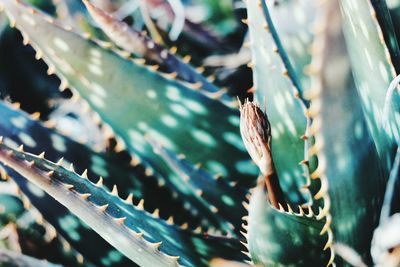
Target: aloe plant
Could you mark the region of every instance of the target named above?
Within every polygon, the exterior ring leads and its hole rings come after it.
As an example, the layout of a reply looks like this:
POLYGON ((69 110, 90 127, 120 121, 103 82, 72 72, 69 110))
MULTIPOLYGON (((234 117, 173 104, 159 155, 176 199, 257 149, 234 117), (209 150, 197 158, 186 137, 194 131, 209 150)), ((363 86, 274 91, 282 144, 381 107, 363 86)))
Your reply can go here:
POLYGON ((4 180, 0 185, 0 263, 21 266, 236 266, 246 265, 269 266, 337 266, 397 265, 400 242, 398 227, 399 112, 398 67, 399 48, 388 7, 383 1, 365 0, 273 1, 247 0, 243 7, 236 1, 221 3, 222 11, 209 1, 202 4, 210 13, 211 22, 195 21, 181 12, 191 14, 200 7, 193 1, 41 1, 1 0, 0 8, 5 14, 0 21, 0 51, 5 60, 0 63, 0 175, 4 180), (228 68, 203 68, 198 62, 207 58, 211 51, 230 53, 228 58, 235 58, 233 47, 252 50, 248 65, 253 73, 253 85, 235 96, 230 88, 222 88, 215 74, 229 72, 228 68), (4 19, 21 33, 23 44, 33 47, 37 63, 33 59, 33 51, 16 45, 16 30, 1 26, 4 19), (241 27, 225 29, 236 24, 234 9, 248 12, 241 27), (128 7, 133 10, 123 21, 120 15, 128 7), (247 41, 243 43, 242 25, 248 30, 247 41), (246 93, 252 93, 254 100, 241 101, 246 93), (190 51, 191 55, 181 55, 182 51, 190 51), (9 50, 16 56, 8 59, 9 50), (15 79, 22 72, 21 82, 15 79))

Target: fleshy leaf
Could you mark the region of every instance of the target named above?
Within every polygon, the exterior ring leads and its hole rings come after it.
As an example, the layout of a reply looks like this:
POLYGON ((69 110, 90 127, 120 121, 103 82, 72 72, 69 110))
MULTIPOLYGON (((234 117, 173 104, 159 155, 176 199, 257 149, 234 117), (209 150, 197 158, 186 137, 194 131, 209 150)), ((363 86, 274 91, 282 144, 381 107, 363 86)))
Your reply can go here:
POLYGON ((20 30, 30 38, 34 48, 42 50, 47 63, 58 71, 58 75, 65 78, 91 105, 125 142, 130 150, 139 154, 148 162, 152 162, 150 147, 145 145, 144 134, 148 134, 159 140, 166 147, 178 153, 185 152, 189 161, 196 163, 206 159, 203 163, 205 168, 215 172, 220 171, 240 183, 247 184, 252 184, 255 179, 249 179, 249 175, 254 175, 256 171, 243 147, 238 146, 240 138, 237 125, 238 117, 238 111, 232 109, 193 90, 189 89, 182 84, 164 77, 148 68, 132 61, 121 57, 111 50, 104 49, 92 41, 86 40, 74 33, 64 29, 38 12, 32 14, 27 6, 6 0, 4 4, 11 21, 15 20, 20 30), (130 101, 120 101, 129 97, 130 101))
POLYGON ((228 96, 224 90, 220 89, 211 83, 193 67, 188 63, 171 53, 169 50, 158 44, 144 34, 132 28, 127 24, 114 18, 88 1, 84 1, 85 4, 88 10, 94 19, 113 42, 128 52, 160 64, 162 69, 171 75, 176 75, 178 79, 190 83, 188 86, 202 90, 212 96, 219 99, 228 104, 232 104, 233 100, 231 96, 228 96))
POLYGON ((382 203, 386 179, 383 174, 381 165, 374 142, 369 132, 362 109, 362 105, 351 74, 343 35, 341 29, 341 17, 339 11, 339 2, 329 2, 318 12, 326 17, 321 23, 325 26, 321 30, 321 36, 316 36, 315 51, 319 51, 314 55, 312 68, 316 70, 312 83, 313 90, 309 92, 312 100, 309 112, 313 119, 312 129, 315 134, 315 146, 310 149, 310 154, 318 156, 318 168, 310 177, 321 179, 321 190, 313 197, 317 199, 323 199, 324 205, 317 217, 328 219, 324 229, 329 232, 332 227, 334 240, 355 249, 367 264, 371 262, 369 253, 372 234, 379 220, 379 211, 382 203))
POLYGON ((248 20, 251 40, 252 62, 254 72, 254 84, 255 94, 259 102, 266 102, 266 112, 270 121, 272 129, 272 154, 278 176, 280 177, 282 188, 287 194, 291 203, 301 204, 308 200, 308 194, 298 191, 306 182, 302 174, 307 168, 299 163, 304 161, 304 150, 305 142, 300 138, 304 135, 306 128, 306 118, 304 114, 304 104, 298 97, 300 85, 291 78, 295 75, 291 69, 289 61, 280 57, 284 52, 282 46, 276 42, 277 36, 272 36, 276 34, 268 14, 268 10, 264 1, 247 0, 248 20), (289 70, 291 73, 289 78, 289 70))
POLYGON ((195 198, 191 202, 197 202, 206 210, 203 212, 211 212, 218 221, 224 231, 231 233, 233 229, 236 234, 239 234, 239 230, 242 223, 242 217, 246 215, 246 211, 241 203, 246 200, 246 196, 248 191, 233 184, 228 184, 219 177, 214 177, 199 166, 194 166, 174 153, 163 147, 155 140, 148 140, 154 150, 168 165, 175 174, 175 176, 170 178, 166 183, 171 183, 173 188, 181 188, 183 183, 185 186, 182 193, 186 199, 195 198), (234 208, 235 212, 231 212, 234 208))
POLYGON ((324 225, 324 220, 317 220, 310 209, 305 215, 302 209, 299 214, 291 212, 280 211, 272 207, 268 202, 268 196, 262 183, 255 188, 250 199, 248 225, 245 229, 248 229, 247 238, 250 252, 253 262, 262 266, 278 266, 282 265, 287 266, 324 266, 328 263, 331 251, 323 249, 328 241, 327 235, 319 235, 324 225))
POLYGON ((209 260, 217 256, 224 257, 234 260, 241 259, 238 253, 241 244, 235 239, 222 238, 192 233, 169 224, 145 212, 140 205, 134 206, 130 203, 121 199, 117 195, 108 192, 103 188, 94 184, 85 178, 56 164, 34 155, 12 149, 1 143, 0 148, 0 160, 43 189, 57 200, 63 204, 121 252, 139 265, 175 266, 179 263, 186 266, 206 266, 209 260))
POLYGON ((15 195, 3 193, 0 193, 0 225, 5 225, 9 223, 10 222, 15 222, 23 213, 25 209, 24 209, 22 201, 17 197, 15 195))
POLYGON ((294 72, 302 87, 303 88, 308 88, 310 84, 309 77, 306 72, 306 67, 311 61, 311 55, 310 50, 313 37, 312 26, 314 22, 316 13, 315 8, 316 2, 311 0, 300 1, 292 0, 282 1, 277 4, 273 1, 265 1, 267 6, 277 34, 293 68, 294 72))
MULTIPOLYGON (((166 218, 172 215, 179 221, 187 222, 191 215, 186 213, 179 202, 173 199, 167 188, 158 186, 165 183, 163 177, 156 178, 157 174, 149 176, 143 167, 129 162, 129 159, 125 159, 115 154, 96 152, 81 144, 73 141, 67 137, 56 132, 30 117, 25 113, 3 102, 0 102, 0 112, 3 116, 0 119, 0 134, 4 136, 4 141, 15 148, 20 144, 24 145, 27 151, 38 154, 44 152, 46 153, 46 158, 55 162, 63 157, 62 166, 69 166, 73 162, 75 171, 83 173, 87 167, 87 176, 94 177, 102 176, 104 185, 111 189, 114 185, 118 185, 120 195, 126 199, 132 192, 136 205, 142 199, 146 199, 146 203, 145 207, 149 210, 153 210, 157 208, 161 210, 161 215, 166 218), (173 209, 167 207, 174 207, 173 209)), ((31 195, 32 201, 35 196, 34 192, 30 192, 28 187, 25 193, 31 195)))
POLYGON ((376 19, 374 9, 369 1, 359 1, 341 0, 341 7, 343 18, 343 28, 349 53, 352 69, 358 91, 361 97, 364 111, 366 115, 368 128, 371 132, 377 147, 381 159, 384 163, 384 171, 388 174, 390 170, 395 151, 395 146, 394 133, 399 134, 399 117, 400 104, 399 94, 397 90, 394 93, 390 102, 385 104, 386 93, 390 83, 396 75, 381 29, 376 19), (393 108, 388 114, 384 114, 384 106, 389 105, 393 108), (385 125, 384 121, 390 121, 388 126, 385 125))

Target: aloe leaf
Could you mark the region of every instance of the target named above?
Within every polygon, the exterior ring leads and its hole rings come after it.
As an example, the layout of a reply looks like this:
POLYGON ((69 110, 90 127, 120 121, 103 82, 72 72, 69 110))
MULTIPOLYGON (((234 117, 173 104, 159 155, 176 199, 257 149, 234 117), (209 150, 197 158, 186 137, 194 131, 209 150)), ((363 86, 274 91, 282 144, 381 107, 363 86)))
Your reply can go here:
POLYGON ((395 151, 395 141, 394 134, 399 132, 399 124, 398 120, 399 116, 400 101, 398 91, 395 91, 389 103, 385 104, 386 93, 390 83, 396 75, 394 68, 391 61, 389 51, 385 43, 381 28, 374 16, 375 12, 370 2, 365 0, 354 2, 346 0, 341 0, 341 7, 343 18, 343 27, 357 89, 361 97, 363 105, 363 109, 366 115, 368 127, 371 132, 377 147, 381 159, 384 163, 384 170, 388 174, 390 170, 395 151), (389 114, 384 114, 384 105, 390 105, 391 107, 389 114), (387 127, 385 121, 391 122, 387 127))
MULTIPOLYGON (((87 176, 94 177, 102 176, 104 185, 111 189, 114 185, 118 185, 120 195, 125 198, 133 194, 136 205, 142 199, 146 199, 145 207, 149 210, 153 210, 157 208, 161 210, 161 215, 166 218, 172 215, 179 221, 183 222, 187 222, 192 215, 185 211, 180 203, 172 198, 171 193, 167 188, 161 186, 165 181, 160 176, 157 180, 157 176, 154 172, 152 177, 142 166, 121 157, 115 154, 109 153, 108 154, 96 152, 81 144, 73 141, 64 135, 59 134, 38 121, 33 119, 23 112, 3 102, 0 102, 0 113, 4 115, 0 119, 0 132, 4 137, 5 142, 15 148, 22 143, 28 151, 38 154, 44 152, 47 158, 53 161, 57 161, 63 158, 62 164, 69 167, 72 162, 74 164, 74 168, 77 172, 83 173, 87 167, 87 176)), ((35 194, 31 192, 33 198, 35 194)))
POLYGON ((225 94, 224 90, 220 89, 211 83, 188 62, 184 62, 185 59, 180 59, 164 47, 158 44, 144 34, 132 28, 127 24, 114 18, 88 1, 84 1, 85 4, 89 12, 93 18, 101 28, 114 43, 128 52, 160 64, 162 69, 167 72, 177 76, 177 79, 190 83, 192 87, 203 90, 216 98, 220 99, 228 104, 232 104, 233 100, 232 97, 225 94))
POLYGON ((240 245, 236 239, 221 238, 193 233, 168 224, 144 211, 140 205, 134 206, 130 203, 121 199, 114 193, 109 193, 103 188, 94 184, 85 178, 56 164, 34 155, 11 149, 2 143, 0 147, 0 158, 2 162, 12 168, 43 189, 89 225, 94 230, 126 256, 140 265, 175 266, 179 263, 186 266, 205 266, 208 261, 217 255, 235 260, 241 258, 237 253, 240 249, 240 245), (161 246, 161 251, 157 249, 161 246))
MULTIPOLYGON (((78 252, 50 225, 45 221, 43 219, 42 215, 28 203, 24 196, 22 196, 26 209, 22 216, 17 219, 15 223, 15 230, 18 235, 18 242, 24 255, 25 254, 37 258, 44 258, 51 262, 62 264, 68 266, 95 266, 88 261, 78 252)), ((53 203, 48 203, 46 204, 50 205, 53 203)), ((52 206, 52 208, 56 208, 56 206, 52 206)))
MULTIPOLYGON (((5 138, 6 143, 15 147, 22 142, 29 151, 38 154, 45 150, 48 158, 56 162, 62 156, 64 160, 64 166, 68 166, 70 162, 77 163, 73 166, 77 172, 83 173, 87 165, 89 177, 102 175, 104 184, 111 189, 116 183, 120 196, 127 197, 133 192, 135 205, 144 198, 146 209, 152 211, 159 208, 161 217, 166 219, 172 216, 177 224, 189 223, 191 228, 195 228, 201 224, 203 228, 213 228, 217 230, 224 229, 224 233, 232 232, 232 224, 238 229, 240 225, 240 212, 233 215, 237 219, 235 223, 227 224, 225 219, 216 219, 216 215, 210 208, 209 203, 203 201, 197 194, 201 190, 207 189, 198 184, 198 188, 183 183, 180 177, 173 176, 174 170, 170 171, 167 180, 155 173, 151 174, 141 166, 132 166, 130 162, 115 155, 109 155, 92 151, 86 147, 52 131, 30 118, 25 114, 4 104, 0 103, 0 111, 4 116, 5 120, 0 120, 0 129, 5 138)), ((48 197, 38 197, 22 177, 12 175, 22 189, 51 223, 58 225, 58 221, 51 218, 62 218, 67 212, 62 209, 49 210, 47 205, 48 197)), ((236 201, 240 204, 243 200, 241 193, 233 197, 239 197, 236 201)), ((245 189, 237 189, 237 192, 245 192, 245 189)), ((222 181, 216 184, 225 185, 222 181)), ((163 164, 162 160, 159 164, 163 164)))
POLYGON ((4 2, 7 14, 16 21, 22 32, 30 36, 33 46, 37 49, 42 50, 48 63, 56 68, 61 76, 68 80, 71 86, 76 89, 125 141, 130 150, 139 154, 148 162, 152 161, 150 147, 145 147, 144 132, 160 140, 163 145, 178 153, 185 151, 188 160, 195 163, 207 160, 203 163, 206 169, 213 171, 218 170, 244 184, 250 184, 254 181, 248 177, 254 175, 256 171, 243 147, 237 145, 240 138, 237 125, 238 111, 232 109, 193 90, 189 89, 182 84, 172 80, 167 79, 145 67, 134 62, 120 57, 111 50, 104 49, 92 41, 83 38, 58 26, 55 22, 49 23, 47 18, 38 12, 31 14, 28 7, 8 0, 4 2), (26 21, 28 16, 35 26, 26 21), (131 101, 120 101, 130 96, 131 101), (110 71, 105 71, 107 65, 110 71))
POLYGON ((254 264, 264 266, 326 266, 330 259, 330 249, 325 249, 325 245, 332 241, 325 235, 319 235, 324 225, 324 220, 317 220, 310 209, 306 214, 301 208, 299 213, 281 211, 274 208, 268 203, 268 196, 262 183, 253 189, 249 207, 249 211, 248 226, 244 229, 248 229, 247 236, 250 254, 254 264))
POLYGON ((242 222, 242 217, 246 215, 246 211, 241 203, 246 200, 246 196, 248 191, 233 184, 228 184, 218 176, 214 177, 200 166, 194 166, 174 153, 162 146, 155 140, 150 139, 149 142, 152 146, 154 151, 158 154, 175 174, 175 176, 170 178, 166 183, 171 183, 173 188, 180 188, 185 184, 182 194, 184 194, 187 201, 199 203, 206 210, 200 212, 207 212, 213 214, 209 217, 215 217, 219 222, 223 230, 229 233, 233 231, 238 235, 242 222), (191 197, 195 199, 190 201, 191 197), (231 211, 235 208, 235 212, 231 211))
MULTIPOLYGON (((171 193, 165 186, 160 188, 158 183, 165 184, 164 180, 157 181, 154 176, 146 176, 146 170, 140 166, 131 166, 129 162, 117 156, 103 154, 92 151, 86 147, 54 132, 37 121, 33 120, 26 114, 1 102, 0 105, 0 113, 4 116, 0 117, 0 133, 5 135, 4 142, 15 147, 22 142, 29 151, 39 154, 44 149, 49 159, 56 161, 63 156, 63 165, 68 167, 70 162, 76 162, 74 169, 80 173, 84 173, 85 165, 89 167, 87 172, 89 177, 102 176, 104 185, 111 189, 117 183, 119 187, 119 194, 124 197, 128 197, 131 192, 134 196, 133 201, 137 205, 143 198, 147 199, 144 206, 149 210, 160 209, 160 216, 166 219, 170 216, 174 217, 175 222, 180 224, 187 223, 192 227, 196 227, 199 223, 199 212, 192 207, 190 212, 183 208, 183 204, 171 198, 171 193), (197 215, 191 213, 197 211, 197 215)), ((29 198, 32 203, 55 228, 77 249, 87 258, 98 265, 104 266, 108 262, 112 262, 114 266, 126 266, 127 259, 105 242, 94 232, 90 230, 79 220, 69 214, 68 210, 55 201, 39 188, 29 183, 21 176, 8 170, 8 174, 17 182, 20 188, 29 198), (96 247, 90 246, 96 242, 96 247), (99 258, 99 254, 104 255, 99 258)))
POLYGON ((248 19, 251 41, 251 48, 253 56, 252 62, 253 66, 255 95, 261 103, 265 100, 266 106, 266 110, 272 129, 272 154, 278 176, 280 177, 282 188, 288 196, 290 202, 300 204, 308 200, 308 194, 298 191, 306 182, 302 174, 306 170, 306 166, 298 163, 304 162, 304 148, 305 144, 301 137, 305 134, 307 121, 304 115, 304 109, 305 103, 299 100, 297 94, 300 94, 300 86, 298 82, 292 78, 295 74, 290 66, 288 59, 284 57, 284 49, 277 41, 277 37, 268 13, 268 9, 263 0, 259 2, 255 0, 247 0, 248 19))
POLYGON ((60 267, 63 265, 54 264, 44 260, 40 260, 24 255, 11 251, 0 249, 0 264, 1 266, 14 267, 24 266, 25 267, 60 267))
POLYGON ((48 101, 61 98, 62 96, 58 89, 59 80, 54 77, 49 77, 46 73, 46 67, 43 62, 39 62, 34 59, 35 53, 32 48, 23 46, 21 42, 22 38, 19 32, 13 29, 7 27, 0 37, 0 55, 1 59, 0 66, 0 78, 3 82, 0 86, 1 98, 9 97, 15 101, 21 102, 25 110, 32 112, 39 111, 46 115, 51 111, 48 101), (23 90, 28 87, 29 86, 30 90, 23 90), (22 75, 25 79, 19 79, 22 75))
POLYGON ((0 196, 0 225, 4 226, 10 222, 14 222, 22 215, 25 210, 22 202, 17 196, 10 194, 5 193, 1 193, 0 196))
POLYGON ((309 112, 313 119, 312 129, 315 134, 315 145, 310 151, 311 155, 317 154, 318 160, 318 168, 310 177, 320 179, 321 183, 320 191, 313 197, 317 199, 323 199, 324 205, 320 212, 318 217, 327 219, 326 230, 332 228, 334 240, 355 249, 367 264, 372 262, 369 253, 372 234, 379 220, 379 210, 382 203, 386 179, 382 171, 382 166, 373 140, 368 130, 359 96, 350 72, 350 64, 348 60, 348 55, 352 50, 346 51, 344 39, 341 29, 341 18, 337 2, 327 2, 318 12, 325 17, 320 33, 316 38, 316 50, 311 67, 316 70, 313 77, 312 90, 310 94, 312 103, 309 112))
POLYGON ((375 11, 376 17, 382 31, 383 36, 391 57, 392 63, 395 69, 399 70, 400 65, 399 64, 400 56, 400 52, 398 43, 396 37, 395 30, 389 10, 386 1, 371 0, 371 3, 375 11))
POLYGON ((283 47, 293 67, 294 72, 302 88, 308 88, 310 84, 309 76, 306 72, 306 67, 311 61, 311 45, 313 38, 312 26, 314 22, 316 14, 315 8, 316 4, 315 1, 303 1, 290 0, 286 1, 282 1, 277 4, 273 1, 265 1, 270 14, 271 20, 283 47), (293 25, 297 25, 294 28, 293 25))

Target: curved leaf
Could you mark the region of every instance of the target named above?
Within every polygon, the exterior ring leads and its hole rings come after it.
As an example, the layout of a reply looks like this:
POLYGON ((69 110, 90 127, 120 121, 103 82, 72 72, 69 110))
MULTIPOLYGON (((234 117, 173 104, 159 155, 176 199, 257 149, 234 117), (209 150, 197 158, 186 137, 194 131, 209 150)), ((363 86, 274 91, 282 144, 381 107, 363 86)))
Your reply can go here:
POLYGON ((219 171, 243 184, 252 184, 255 179, 249 179, 249 175, 253 175, 257 173, 246 152, 236 141, 240 139, 237 126, 238 112, 193 90, 189 89, 182 84, 165 78, 146 67, 118 56, 114 51, 105 49, 96 44, 62 28, 48 18, 38 12, 31 13, 29 7, 7 0, 4 3, 8 16, 16 22, 21 31, 29 37, 36 49, 42 51, 50 67, 57 69, 59 76, 69 81, 70 85, 80 93, 115 131, 119 135, 125 140, 126 144, 131 151, 139 154, 147 162, 152 162, 150 147, 146 145, 143 135, 148 134, 156 138, 165 146, 178 153, 185 152, 189 161, 204 163, 205 168, 214 172, 219 171), (127 98, 131 101, 120 101, 127 98))
POLYGON ((113 192, 109 193, 103 188, 90 182, 87 178, 83 177, 56 164, 39 157, 12 149, 1 143, 0 148, 0 161, 12 168, 43 189, 68 208, 126 256, 140 265, 175 266, 179 263, 186 266, 206 266, 209 260, 217 256, 235 260, 242 259, 237 253, 240 249, 240 245, 237 240, 198 234, 170 225, 154 216, 150 215, 142 209, 141 205, 134 206, 127 201, 122 200, 113 192), (161 251, 157 250, 160 246, 161 251))
POLYGON ((283 191, 288 195, 289 201, 296 204, 301 204, 307 201, 309 197, 307 193, 298 190, 307 183, 302 173, 307 169, 299 163, 304 161, 304 150, 305 144, 301 137, 305 134, 307 121, 304 112, 304 103, 298 99, 300 88, 299 84, 292 78, 294 74, 287 59, 282 56, 285 53, 282 46, 275 41, 277 37, 271 21, 268 14, 268 9, 264 1, 259 5, 257 0, 247 0, 248 20, 251 40, 253 57, 252 61, 254 73, 254 87, 256 96, 261 104, 264 100, 266 104, 266 112, 270 121, 272 130, 272 154, 277 173, 280 178, 283 191))

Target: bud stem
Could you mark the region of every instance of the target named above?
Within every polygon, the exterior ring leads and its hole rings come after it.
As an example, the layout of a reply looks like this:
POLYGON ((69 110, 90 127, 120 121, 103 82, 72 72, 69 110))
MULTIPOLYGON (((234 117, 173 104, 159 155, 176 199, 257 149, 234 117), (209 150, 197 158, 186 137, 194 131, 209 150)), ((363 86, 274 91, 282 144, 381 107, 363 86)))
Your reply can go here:
POLYGON ((274 171, 272 174, 268 175, 265 176, 265 184, 267 188, 269 201, 270 201, 271 205, 278 209, 279 209, 279 204, 280 204, 284 207, 285 207, 285 203, 284 196, 283 192, 281 188, 277 174, 274 171))

